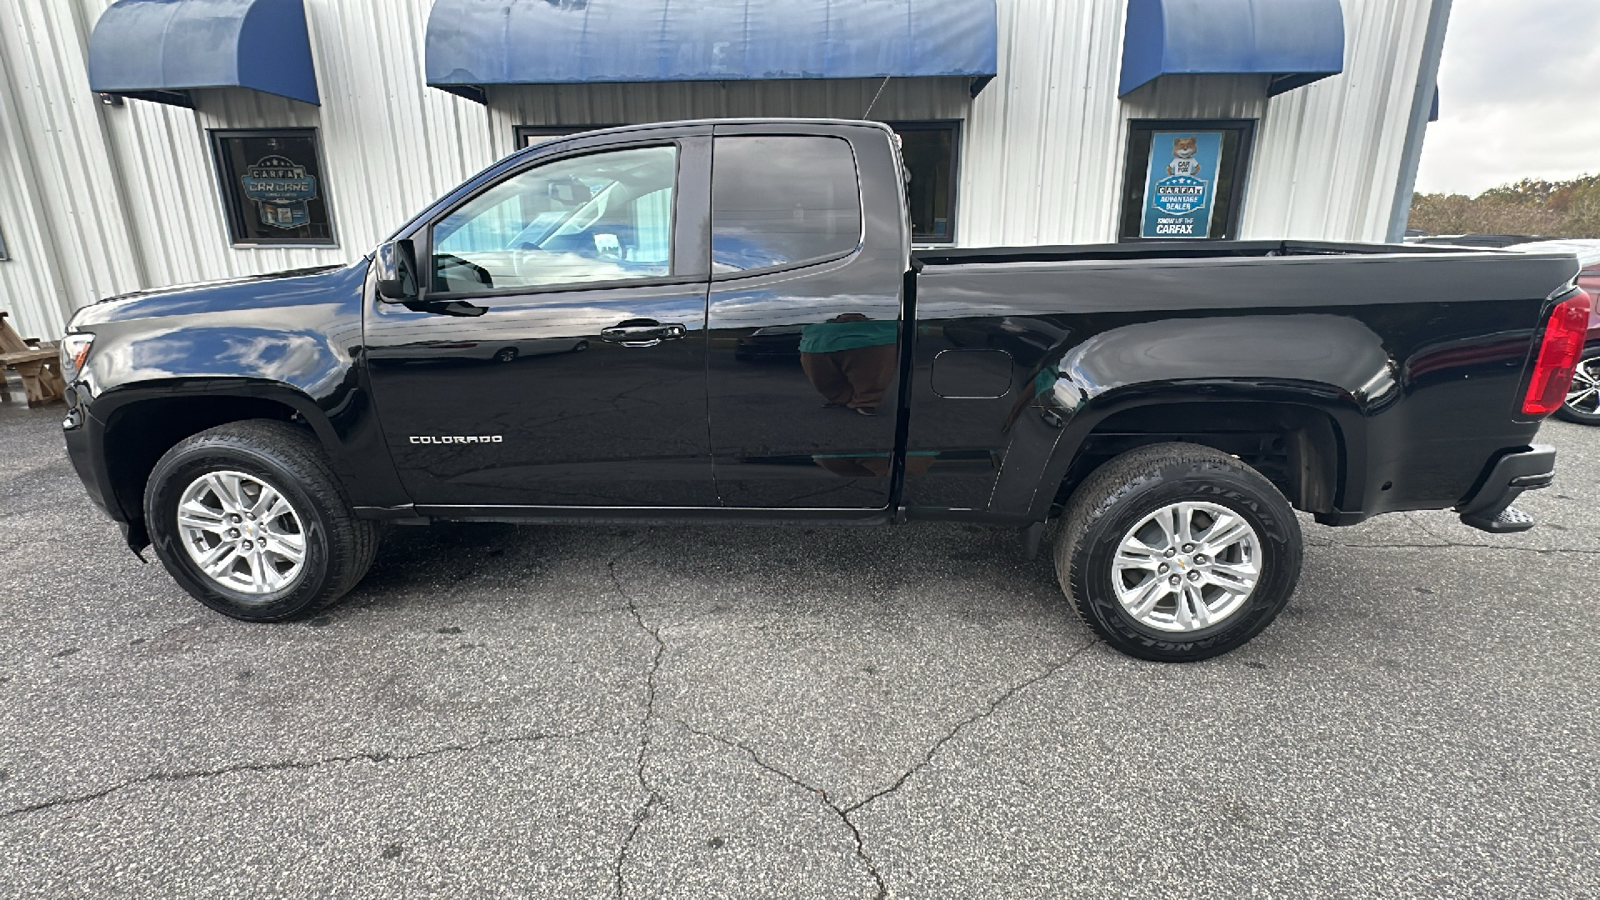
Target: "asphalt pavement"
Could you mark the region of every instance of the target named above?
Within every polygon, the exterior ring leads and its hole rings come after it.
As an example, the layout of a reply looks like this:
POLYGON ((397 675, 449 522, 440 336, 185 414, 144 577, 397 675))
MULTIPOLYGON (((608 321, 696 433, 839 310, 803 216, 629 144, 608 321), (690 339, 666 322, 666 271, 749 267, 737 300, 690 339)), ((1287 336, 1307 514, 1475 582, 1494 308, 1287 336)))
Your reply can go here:
POLYGON ((1600 892, 1600 429, 1550 422, 1541 435, 1560 449, 1557 484, 1520 504, 1542 523, 1531 533, 1500 538, 1465 529, 1449 513, 1399 514, 1340 531, 1307 524, 1309 547, 1299 593, 1269 631, 1227 657, 1182 667, 1133 661, 1098 643, 1062 600, 1048 559, 1025 561, 1015 532, 946 524, 891 528, 448 526, 394 530, 365 582, 324 616, 288 625, 246 625, 209 612, 129 551, 72 474, 58 432, 61 409, 0 409, 0 896, 455 896, 747 898, 1318 897, 1588 897, 1600 892))

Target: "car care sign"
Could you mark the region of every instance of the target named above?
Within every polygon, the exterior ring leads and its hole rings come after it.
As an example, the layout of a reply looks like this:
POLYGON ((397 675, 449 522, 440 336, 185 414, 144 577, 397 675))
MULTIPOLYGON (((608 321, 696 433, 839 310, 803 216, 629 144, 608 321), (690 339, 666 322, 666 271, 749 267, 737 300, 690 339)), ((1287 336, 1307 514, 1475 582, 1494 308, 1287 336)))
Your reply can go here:
POLYGON ((1216 182, 1223 136, 1222 132, 1154 132, 1152 138, 1140 237, 1162 239, 1203 239, 1210 236, 1216 182))
POLYGON ((308 202, 316 198, 316 180, 304 167, 283 156, 271 155, 248 167, 241 179, 245 196, 256 203, 262 224, 285 230, 302 227, 309 222, 308 202))

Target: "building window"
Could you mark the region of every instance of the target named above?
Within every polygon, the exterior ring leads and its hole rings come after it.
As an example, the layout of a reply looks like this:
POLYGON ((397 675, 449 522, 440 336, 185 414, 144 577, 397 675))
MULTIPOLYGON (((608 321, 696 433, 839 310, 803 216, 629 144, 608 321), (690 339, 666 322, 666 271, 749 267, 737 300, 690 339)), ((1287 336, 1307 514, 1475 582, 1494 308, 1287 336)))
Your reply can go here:
POLYGON ((3 231, 0 231, 0 261, 6 261, 10 259, 5 243, 3 231))
POLYGON ((569 125, 565 126, 520 126, 516 128, 517 149, 529 147, 557 138, 601 129, 621 127, 617 125, 569 125))
POLYGON ((1213 240, 1236 239, 1255 123, 1251 120, 1135 120, 1130 123, 1119 236, 1123 240, 1213 240))
POLYGON ((717 138, 714 144, 712 202, 712 269, 714 274, 736 273, 822 261, 849 253, 860 247, 862 226, 859 183, 853 151, 846 140, 817 136, 732 136, 717 138))
POLYGON ((960 121, 940 121, 887 123, 900 137, 902 158, 910 176, 907 192, 914 244, 945 244, 954 243, 960 121))
POLYGON ((241 246, 282 245, 336 245, 315 129, 287 129, 283 130, 212 131, 213 146, 232 243, 241 246))

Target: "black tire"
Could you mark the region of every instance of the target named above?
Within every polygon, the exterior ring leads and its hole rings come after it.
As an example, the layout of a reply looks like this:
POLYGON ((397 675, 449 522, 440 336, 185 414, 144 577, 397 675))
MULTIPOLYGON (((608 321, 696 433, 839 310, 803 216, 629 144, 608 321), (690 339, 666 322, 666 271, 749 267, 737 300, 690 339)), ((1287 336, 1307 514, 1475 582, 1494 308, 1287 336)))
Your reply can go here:
MULTIPOLYGON (((1584 396, 1577 407, 1565 402, 1557 409, 1555 414, 1566 421, 1593 426, 1600 426, 1600 394, 1584 396)), ((1585 350, 1577 365, 1574 385, 1576 389, 1585 378, 1600 384, 1600 344, 1590 344, 1585 350)))
POLYGON ((211 609, 237 619, 259 622, 279 621, 309 614, 328 606, 352 589, 368 571, 376 553, 380 534, 377 523, 356 518, 341 485, 317 442, 308 432, 289 423, 269 420, 249 420, 223 424, 190 437, 171 448, 156 464, 147 483, 144 513, 154 549, 164 566, 181 587, 211 609), (233 590, 205 573, 183 544, 178 522, 178 507, 186 488, 206 474, 229 471, 242 473, 274 488, 291 506, 304 542, 303 561, 290 581, 275 590, 254 594, 233 590))
POLYGON ((1265 629, 1286 605, 1295 588, 1301 567, 1303 548, 1299 524, 1289 503, 1267 479, 1235 458, 1205 446, 1167 442, 1140 448, 1112 459, 1093 472, 1073 494, 1055 548, 1056 571, 1063 590, 1085 622, 1115 649, 1141 659, 1169 662, 1197 661, 1221 655, 1243 644, 1265 629), (1124 577, 1113 564, 1120 545, 1127 534, 1156 511, 1180 502, 1210 503, 1242 518, 1254 531, 1260 547, 1259 574, 1253 589, 1239 606, 1208 627, 1176 633, 1155 628, 1135 618, 1118 597, 1112 579, 1124 577))
POLYGON ((498 351, 493 357, 494 361, 502 363, 509 363, 513 362, 518 358, 519 354, 518 350, 513 347, 506 347, 498 351))

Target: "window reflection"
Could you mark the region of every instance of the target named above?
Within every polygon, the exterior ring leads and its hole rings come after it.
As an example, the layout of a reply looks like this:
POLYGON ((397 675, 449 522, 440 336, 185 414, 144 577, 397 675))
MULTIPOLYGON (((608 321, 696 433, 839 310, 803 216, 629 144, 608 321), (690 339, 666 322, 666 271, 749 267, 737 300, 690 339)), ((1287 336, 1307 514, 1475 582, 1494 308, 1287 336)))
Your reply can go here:
POLYGON ((463 292, 666 276, 669 272, 673 190, 676 167, 675 147, 652 147, 597 154, 553 162, 515 175, 472 200, 442 220, 433 230, 435 291, 463 292))
POLYGON ((737 272, 826 258, 853 251, 860 243, 862 214, 854 155, 847 141, 838 138, 793 136, 736 136, 717 138, 714 153, 712 264, 714 272, 737 272))
POLYGON ((851 409, 861 415, 874 416, 895 378, 898 355, 898 323, 894 321, 874 321, 859 313, 845 313, 822 323, 810 324, 803 327, 799 345, 800 363, 809 381, 824 399, 826 407, 851 409))
POLYGON ((213 150, 232 242, 237 245, 333 245, 334 237, 327 197, 328 190, 321 164, 315 129, 212 131, 213 150))

